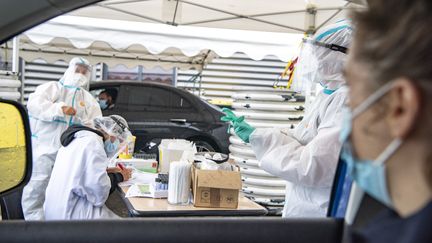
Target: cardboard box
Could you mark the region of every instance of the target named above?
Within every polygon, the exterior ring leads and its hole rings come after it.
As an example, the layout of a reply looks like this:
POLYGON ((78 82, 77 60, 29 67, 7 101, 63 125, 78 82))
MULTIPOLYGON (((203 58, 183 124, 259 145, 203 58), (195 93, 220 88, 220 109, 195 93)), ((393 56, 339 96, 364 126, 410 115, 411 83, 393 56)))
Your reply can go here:
POLYGON ((238 171, 221 171, 201 170, 192 165, 192 187, 194 203, 194 206, 198 207, 221 208, 237 208, 238 206, 239 190, 242 188, 241 175, 237 166, 238 171))

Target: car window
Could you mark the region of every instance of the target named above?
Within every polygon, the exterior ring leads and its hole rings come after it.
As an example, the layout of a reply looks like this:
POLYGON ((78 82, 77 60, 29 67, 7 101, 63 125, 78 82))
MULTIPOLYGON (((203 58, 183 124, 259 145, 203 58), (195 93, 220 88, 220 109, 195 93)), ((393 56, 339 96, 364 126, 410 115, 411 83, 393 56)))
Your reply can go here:
POLYGON ((169 91, 159 88, 151 87, 129 86, 127 87, 128 99, 128 108, 127 106, 128 111, 164 111, 170 109, 170 101, 171 96, 169 91))
POLYGON ((172 92, 171 95, 171 105, 173 109, 192 109, 192 106, 190 102, 184 97, 179 94, 172 92))
MULTIPOLYGON (((108 90, 106 89, 112 90, 116 90, 118 94, 119 87, 117 86, 110 86, 110 87, 94 89, 90 90, 91 95, 97 100, 98 100, 99 94, 102 92, 108 90)), ((114 97, 112 98, 117 99, 117 97, 114 97)))

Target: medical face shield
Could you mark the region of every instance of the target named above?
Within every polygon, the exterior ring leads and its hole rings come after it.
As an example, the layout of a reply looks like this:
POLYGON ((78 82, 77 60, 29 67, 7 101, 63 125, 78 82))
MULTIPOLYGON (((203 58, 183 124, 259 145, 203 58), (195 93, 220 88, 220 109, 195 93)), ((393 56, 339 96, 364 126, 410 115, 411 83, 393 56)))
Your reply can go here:
POLYGON ((93 121, 94 125, 93 123, 94 128, 101 130, 107 134, 111 137, 115 137, 118 140, 120 144, 122 144, 126 143, 128 136, 132 135, 130 132, 129 128, 125 119, 120 116, 116 115, 112 115, 108 117, 95 118, 93 121))
POLYGON ((89 88, 89 83, 91 75, 91 66, 89 62, 85 59, 78 57, 77 58, 73 58, 70 63, 68 68, 63 76, 60 81, 64 87, 69 88, 82 88, 88 90, 89 88))
POLYGON ((75 73, 78 73, 84 75, 89 81, 91 74, 91 67, 92 66, 88 65, 77 63, 75 66, 75 73))
POLYGON ((341 86, 344 82, 342 72, 344 63, 347 57, 346 54, 348 50, 347 48, 339 45, 326 43, 314 40, 311 38, 304 38, 302 44, 300 53, 296 67, 295 66, 294 77, 293 90, 305 94, 309 92, 313 89, 313 85, 319 83, 324 89, 324 93, 331 93, 341 86))

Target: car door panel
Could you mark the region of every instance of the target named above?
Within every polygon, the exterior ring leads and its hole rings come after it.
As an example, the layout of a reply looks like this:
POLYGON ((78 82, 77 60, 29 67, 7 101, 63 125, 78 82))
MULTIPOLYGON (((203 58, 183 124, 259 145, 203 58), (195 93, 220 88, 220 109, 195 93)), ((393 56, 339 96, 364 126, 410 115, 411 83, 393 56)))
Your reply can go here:
POLYGON ((4 242, 84 242, 173 242, 177 243, 202 242, 239 242, 279 242, 302 243, 316 242, 325 243, 336 243, 341 242, 344 228, 343 220, 327 218, 307 219, 246 218, 236 218, 163 218, 141 219, 105 220, 81 221, 37 221, 5 222, 0 225, 0 234, 4 242))

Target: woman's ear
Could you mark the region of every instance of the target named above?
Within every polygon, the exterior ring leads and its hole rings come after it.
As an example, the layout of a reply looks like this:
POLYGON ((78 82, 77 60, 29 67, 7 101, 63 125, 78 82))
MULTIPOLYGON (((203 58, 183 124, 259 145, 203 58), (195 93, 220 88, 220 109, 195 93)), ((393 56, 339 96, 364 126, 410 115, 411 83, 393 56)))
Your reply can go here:
POLYGON ((396 80, 395 79, 393 87, 389 94, 388 102, 387 123, 389 125, 391 136, 394 138, 404 138, 408 136, 413 129, 416 124, 419 114, 421 107, 421 93, 419 89, 413 81, 406 78, 400 78, 396 80))

